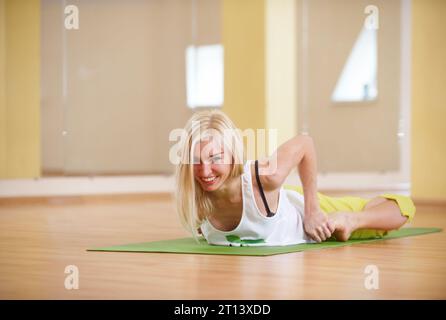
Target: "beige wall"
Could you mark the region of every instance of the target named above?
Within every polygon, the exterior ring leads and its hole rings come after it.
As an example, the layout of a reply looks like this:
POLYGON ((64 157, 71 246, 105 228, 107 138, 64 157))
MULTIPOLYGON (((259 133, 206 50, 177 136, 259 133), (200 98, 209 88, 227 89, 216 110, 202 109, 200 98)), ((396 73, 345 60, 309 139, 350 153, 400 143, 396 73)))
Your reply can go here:
MULTIPOLYGON (((309 125, 309 132, 315 140, 318 154, 319 170, 322 172, 395 171, 399 170, 399 148, 397 136, 400 105, 400 1, 373 1, 379 9, 378 52, 378 100, 373 102, 336 104, 331 101, 331 95, 349 54, 363 25, 365 19, 364 8, 371 3, 366 0, 351 1, 313 0, 308 2, 308 49, 306 59, 302 54, 299 66, 299 131, 305 128, 304 124, 309 125), (306 78, 303 77, 306 68, 306 78)), ((299 6, 299 20, 303 14, 302 1, 299 6)), ((299 23, 301 42, 302 40, 302 19, 299 23)), ((304 51, 301 46, 300 53, 304 51)))
POLYGON ((40 98, 39 89, 40 83, 39 79, 40 65, 40 1, 36 0, 23 1, 11 0, 0 0, 0 7, 0 178, 31 178, 40 176, 40 98))
POLYGON ((168 159, 170 144, 168 139, 171 129, 182 127, 193 112, 186 106, 185 61, 185 48, 194 42, 199 45, 221 43, 220 0, 201 0, 197 2, 196 39, 192 39, 192 1, 178 0, 160 1, 111 1, 76 1, 80 12, 80 30, 62 30, 60 15, 62 9, 58 1, 43 0, 43 73, 42 78, 43 112, 43 164, 46 171, 62 171, 66 174, 149 173, 171 173, 173 168, 168 159), (63 97, 64 72, 66 72, 66 98, 63 97), (68 132, 62 137, 63 129, 68 132))
MULTIPOLYGON (((106 7, 99 1, 77 1, 81 14, 80 31, 66 31, 59 28, 61 7, 58 1, 43 0, 43 73, 42 77, 43 117, 43 161, 45 171, 62 172, 66 174, 81 174, 161 172, 171 172, 171 167, 167 160, 169 143, 162 142, 173 127, 182 127, 192 111, 185 108, 184 49, 192 40, 192 1, 108 1, 106 7), (63 99, 63 63, 66 54, 67 98, 63 99), (66 52, 63 51, 63 36, 66 43, 66 52), (116 23, 117 17, 126 23, 116 23), (65 129, 68 135, 61 136, 65 129)), ((197 44, 223 43, 225 52, 225 100, 223 109, 240 128, 279 128, 279 141, 290 138, 296 131, 296 115, 295 102, 289 100, 295 93, 294 73, 289 66, 294 62, 293 47, 293 34, 285 28, 294 26, 293 0, 270 2, 268 9, 264 0, 237 1, 231 0, 218 1, 200 0, 197 4, 197 44), (266 68, 270 68, 271 79, 279 79, 286 82, 265 81, 266 68), (269 103, 266 107, 266 87, 269 88, 269 103), (271 32, 269 39, 265 37, 266 27, 271 32), (268 62, 264 51, 271 49, 268 62), (266 26, 266 12, 269 12, 270 20, 266 26), (283 57, 280 50, 285 50, 287 59, 283 57), (280 33, 283 37, 277 39, 273 36, 280 33), (294 115, 283 119, 282 114, 294 115), (285 78, 282 71, 289 72, 285 78)))
POLYGON ((412 194, 416 199, 437 200, 446 200, 446 95, 446 1, 440 0, 414 0, 412 11, 412 149, 412 194))

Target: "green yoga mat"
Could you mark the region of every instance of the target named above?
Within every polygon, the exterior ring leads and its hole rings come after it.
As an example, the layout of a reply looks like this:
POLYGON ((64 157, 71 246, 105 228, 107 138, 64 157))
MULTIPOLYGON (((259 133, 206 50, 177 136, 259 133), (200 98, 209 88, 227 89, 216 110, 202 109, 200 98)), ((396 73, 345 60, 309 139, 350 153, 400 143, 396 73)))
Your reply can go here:
POLYGON ((231 255, 263 256, 320 249, 339 247, 355 244, 386 240, 420 235, 439 232, 443 229, 435 228, 401 228, 403 229, 389 232, 384 238, 350 240, 345 242, 329 241, 311 244, 303 244, 284 246, 273 246, 251 247, 247 246, 241 247, 236 247, 209 245, 204 238, 200 237, 200 244, 197 244, 191 237, 178 239, 121 245, 88 249, 87 251, 133 252, 152 252, 175 253, 206 254, 231 255))

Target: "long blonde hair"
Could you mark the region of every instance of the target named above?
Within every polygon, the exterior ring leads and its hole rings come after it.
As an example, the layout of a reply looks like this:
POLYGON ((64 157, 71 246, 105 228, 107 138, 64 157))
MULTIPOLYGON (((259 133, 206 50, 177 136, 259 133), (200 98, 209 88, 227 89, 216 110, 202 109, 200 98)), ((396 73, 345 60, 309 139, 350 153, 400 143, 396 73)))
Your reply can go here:
POLYGON ((194 113, 187 123, 184 129, 185 135, 181 142, 180 151, 180 160, 175 171, 175 183, 176 181, 175 197, 177 212, 184 228, 189 231, 198 243, 198 229, 203 221, 214 209, 212 202, 207 192, 203 191, 200 186, 194 178, 193 163, 193 153, 195 145, 211 131, 215 132, 221 135, 224 143, 232 153, 232 164, 229 176, 231 178, 240 176, 243 172, 243 141, 239 130, 225 113, 216 109, 201 111, 194 113))

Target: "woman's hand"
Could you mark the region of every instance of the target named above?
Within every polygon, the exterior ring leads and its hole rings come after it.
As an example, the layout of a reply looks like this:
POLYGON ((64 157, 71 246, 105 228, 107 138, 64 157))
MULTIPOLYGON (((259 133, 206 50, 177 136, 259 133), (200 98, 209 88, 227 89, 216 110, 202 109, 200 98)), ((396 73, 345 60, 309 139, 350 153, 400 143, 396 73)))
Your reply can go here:
POLYGON ((322 211, 318 209, 311 212, 305 214, 304 221, 304 229, 307 234, 314 240, 318 242, 322 242, 331 237, 331 236, 334 231, 334 227, 322 211))

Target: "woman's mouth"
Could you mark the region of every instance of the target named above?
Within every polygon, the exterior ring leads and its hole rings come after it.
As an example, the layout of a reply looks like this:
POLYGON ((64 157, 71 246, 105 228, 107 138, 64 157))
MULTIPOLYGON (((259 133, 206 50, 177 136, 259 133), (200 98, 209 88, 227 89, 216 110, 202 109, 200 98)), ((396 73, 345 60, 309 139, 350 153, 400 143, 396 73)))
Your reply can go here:
POLYGON ((210 177, 202 177, 201 180, 204 184, 208 185, 212 185, 213 184, 218 180, 218 176, 212 176, 210 177))

